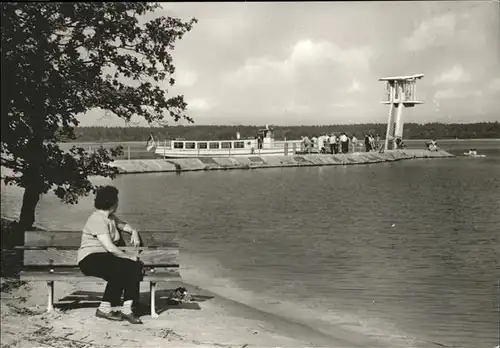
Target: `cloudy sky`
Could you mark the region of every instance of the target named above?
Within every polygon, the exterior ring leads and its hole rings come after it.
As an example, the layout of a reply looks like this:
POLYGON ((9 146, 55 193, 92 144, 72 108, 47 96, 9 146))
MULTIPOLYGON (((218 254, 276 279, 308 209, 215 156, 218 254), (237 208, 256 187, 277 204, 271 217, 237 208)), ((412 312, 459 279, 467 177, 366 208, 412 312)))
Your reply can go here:
MULTIPOLYGON (((386 122, 389 107, 380 103, 384 96, 385 86, 378 77, 424 73, 425 77, 417 82, 417 95, 425 104, 406 110, 404 116, 406 122, 471 122, 500 120, 500 6, 498 1, 439 1, 391 2, 385 2, 259 3, 163 3, 162 14, 187 19, 195 16, 199 22, 176 46, 174 57, 177 83, 173 92, 183 94, 188 104, 188 114, 195 119, 195 124, 267 124, 284 125, 386 122)), ((81 117, 82 125, 125 125, 122 121, 96 110, 81 117)))

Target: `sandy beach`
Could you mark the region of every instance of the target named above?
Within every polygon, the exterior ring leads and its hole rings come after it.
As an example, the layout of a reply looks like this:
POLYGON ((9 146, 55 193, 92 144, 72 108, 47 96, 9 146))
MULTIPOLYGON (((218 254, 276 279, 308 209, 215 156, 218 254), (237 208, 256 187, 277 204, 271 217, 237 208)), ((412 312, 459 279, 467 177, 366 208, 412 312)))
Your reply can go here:
MULTIPOLYGON (((154 319, 147 315, 142 316, 144 325, 134 325, 124 322, 112 322, 94 317, 95 310, 98 305, 98 296, 102 295, 104 284, 92 283, 74 284, 62 282, 56 283, 55 295, 59 302, 54 312, 46 313, 46 291, 44 282, 27 283, 12 289, 12 285, 18 282, 2 278, 1 318, 2 324, 1 336, 2 348, 13 347, 210 347, 303 347, 307 346, 326 347, 368 347, 379 346, 376 342, 344 337, 333 338, 314 331, 306 327, 288 322, 229 300, 221 298, 195 287, 186 286, 194 298, 192 302, 178 305, 170 305, 160 299, 168 294, 170 288, 160 286, 158 306, 160 314, 159 319, 154 319), (84 302, 74 303, 75 295, 83 295, 87 298, 84 302)), ((141 303, 148 303, 147 284, 141 284, 141 303)))
MULTIPOLYGON (((264 321, 231 314, 222 302, 209 300, 178 306, 163 307, 164 311, 157 320, 147 316, 143 316, 144 325, 133 325, 123 322, 111 322, 94 317, 97 300, 78 305, 61 306, 51 313, 45 313, 45 283, 28 284, 8 293, 2 292, 2 347, 30 347, 39 346, 62 347, 161 347, 166 346, 185 347, 200 346, 213 347, 274 346, 303 346, 308 344, 307 340, 302 341, 285 335, 270 327, 264 321)), ((79 291, 101 292, 104 285, 90 283, 78 286, 73 284, 59 282, 56 288, 56 298, 79 291)), ((147 296, 145 289, 140 289, 145 291, 140 294, 147 296)))
POLYGON ((240 347, 330 347, 334 348, 371 347, 435 347, 435 345, 424 343, 417 344, 406 339, 390 342, 387 337, 365 336, 336 327, 327 335, 311 328, 215 295, 198 287, 194 287, 186 284, 161 284, 157 293, 157 310, 160 314, 158 319, 151 318, 147 304, 149 299, 148 284, 141 283, 142 325, 133 325, 126 322, 112 322, 95 317, 95 312, 104 288, 104 283, 76 283, 57 282, 55 287, 56 307, 52 313, 46 313, 46 288, 44 282, 26 283, 11 279, 2 278, 1 307, 1 348, 28 347, 144 347, 240 347), (185 286, 194 299, 190 302, 181 304, 169 304, 166 300, 173 286, 185 286))

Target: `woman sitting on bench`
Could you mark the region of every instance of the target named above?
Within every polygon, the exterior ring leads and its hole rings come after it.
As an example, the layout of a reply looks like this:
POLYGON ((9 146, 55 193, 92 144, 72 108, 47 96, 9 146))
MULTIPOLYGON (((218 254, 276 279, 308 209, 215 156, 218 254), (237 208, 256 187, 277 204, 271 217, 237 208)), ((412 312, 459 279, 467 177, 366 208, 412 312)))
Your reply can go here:
POLYGON ((112 186, 106 186, 99 189, 96 194, 94 204, 95 210, 88 219, 82 231, 81 245, 78 251, 78 264, 83 274, 101 278, 108 282, 100 305, 96 312, 96 317, 117 321, 126 320, 134 324, 139 324, 143 322, 132 312, 132 306, 138 306, 140 283, 143 279, 142 264, 137 257, 128 255, 117 247, 118 243, 123 242, 120 230, 131 234, 131 242, 133 246, 140 246, 140 237, 138 232, 114 215, 118 206, 118 190, 112 186), (112 311, 110 307, 118 307, 123 293, 124 297, 123 305, 120 311, 112 311))

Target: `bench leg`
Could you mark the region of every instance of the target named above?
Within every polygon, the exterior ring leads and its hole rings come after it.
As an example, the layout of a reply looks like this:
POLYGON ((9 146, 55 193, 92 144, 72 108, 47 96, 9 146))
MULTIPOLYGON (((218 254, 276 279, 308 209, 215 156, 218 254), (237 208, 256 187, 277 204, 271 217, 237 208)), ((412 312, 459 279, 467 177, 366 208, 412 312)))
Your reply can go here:
POLYGON ((155 304, 155 297, 156 283, 154 282, 150 282, 150 298, 151 316, 153 318, 157 318, 160 316, 156 313, 155 304))
POLYGON ((47 281, 48 297, 48 301, 47 312, 49 312, 53 311, 54 307, 53 308, 54 298, 54 281, 47 281))

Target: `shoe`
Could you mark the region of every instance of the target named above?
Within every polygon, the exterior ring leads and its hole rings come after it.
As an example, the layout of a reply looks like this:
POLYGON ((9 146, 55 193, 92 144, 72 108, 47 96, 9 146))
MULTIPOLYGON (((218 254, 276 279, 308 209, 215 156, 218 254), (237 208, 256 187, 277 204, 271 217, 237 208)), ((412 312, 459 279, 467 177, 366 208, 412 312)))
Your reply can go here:
POLYGON ((128 315, 121 312, 120 311, 121 317, 122 319, 127 321, 131 323, 132 324, 143 324, 142 320, 138 317, 133 314, 128 314, 128 315))
POLYGON ((123 319, 121 315, 121 312, 113 311, 106 313, 102 311, 99 309, 97 309, 96 312, 96 317, 102 318, 114 321, 122 321, 123 319))

